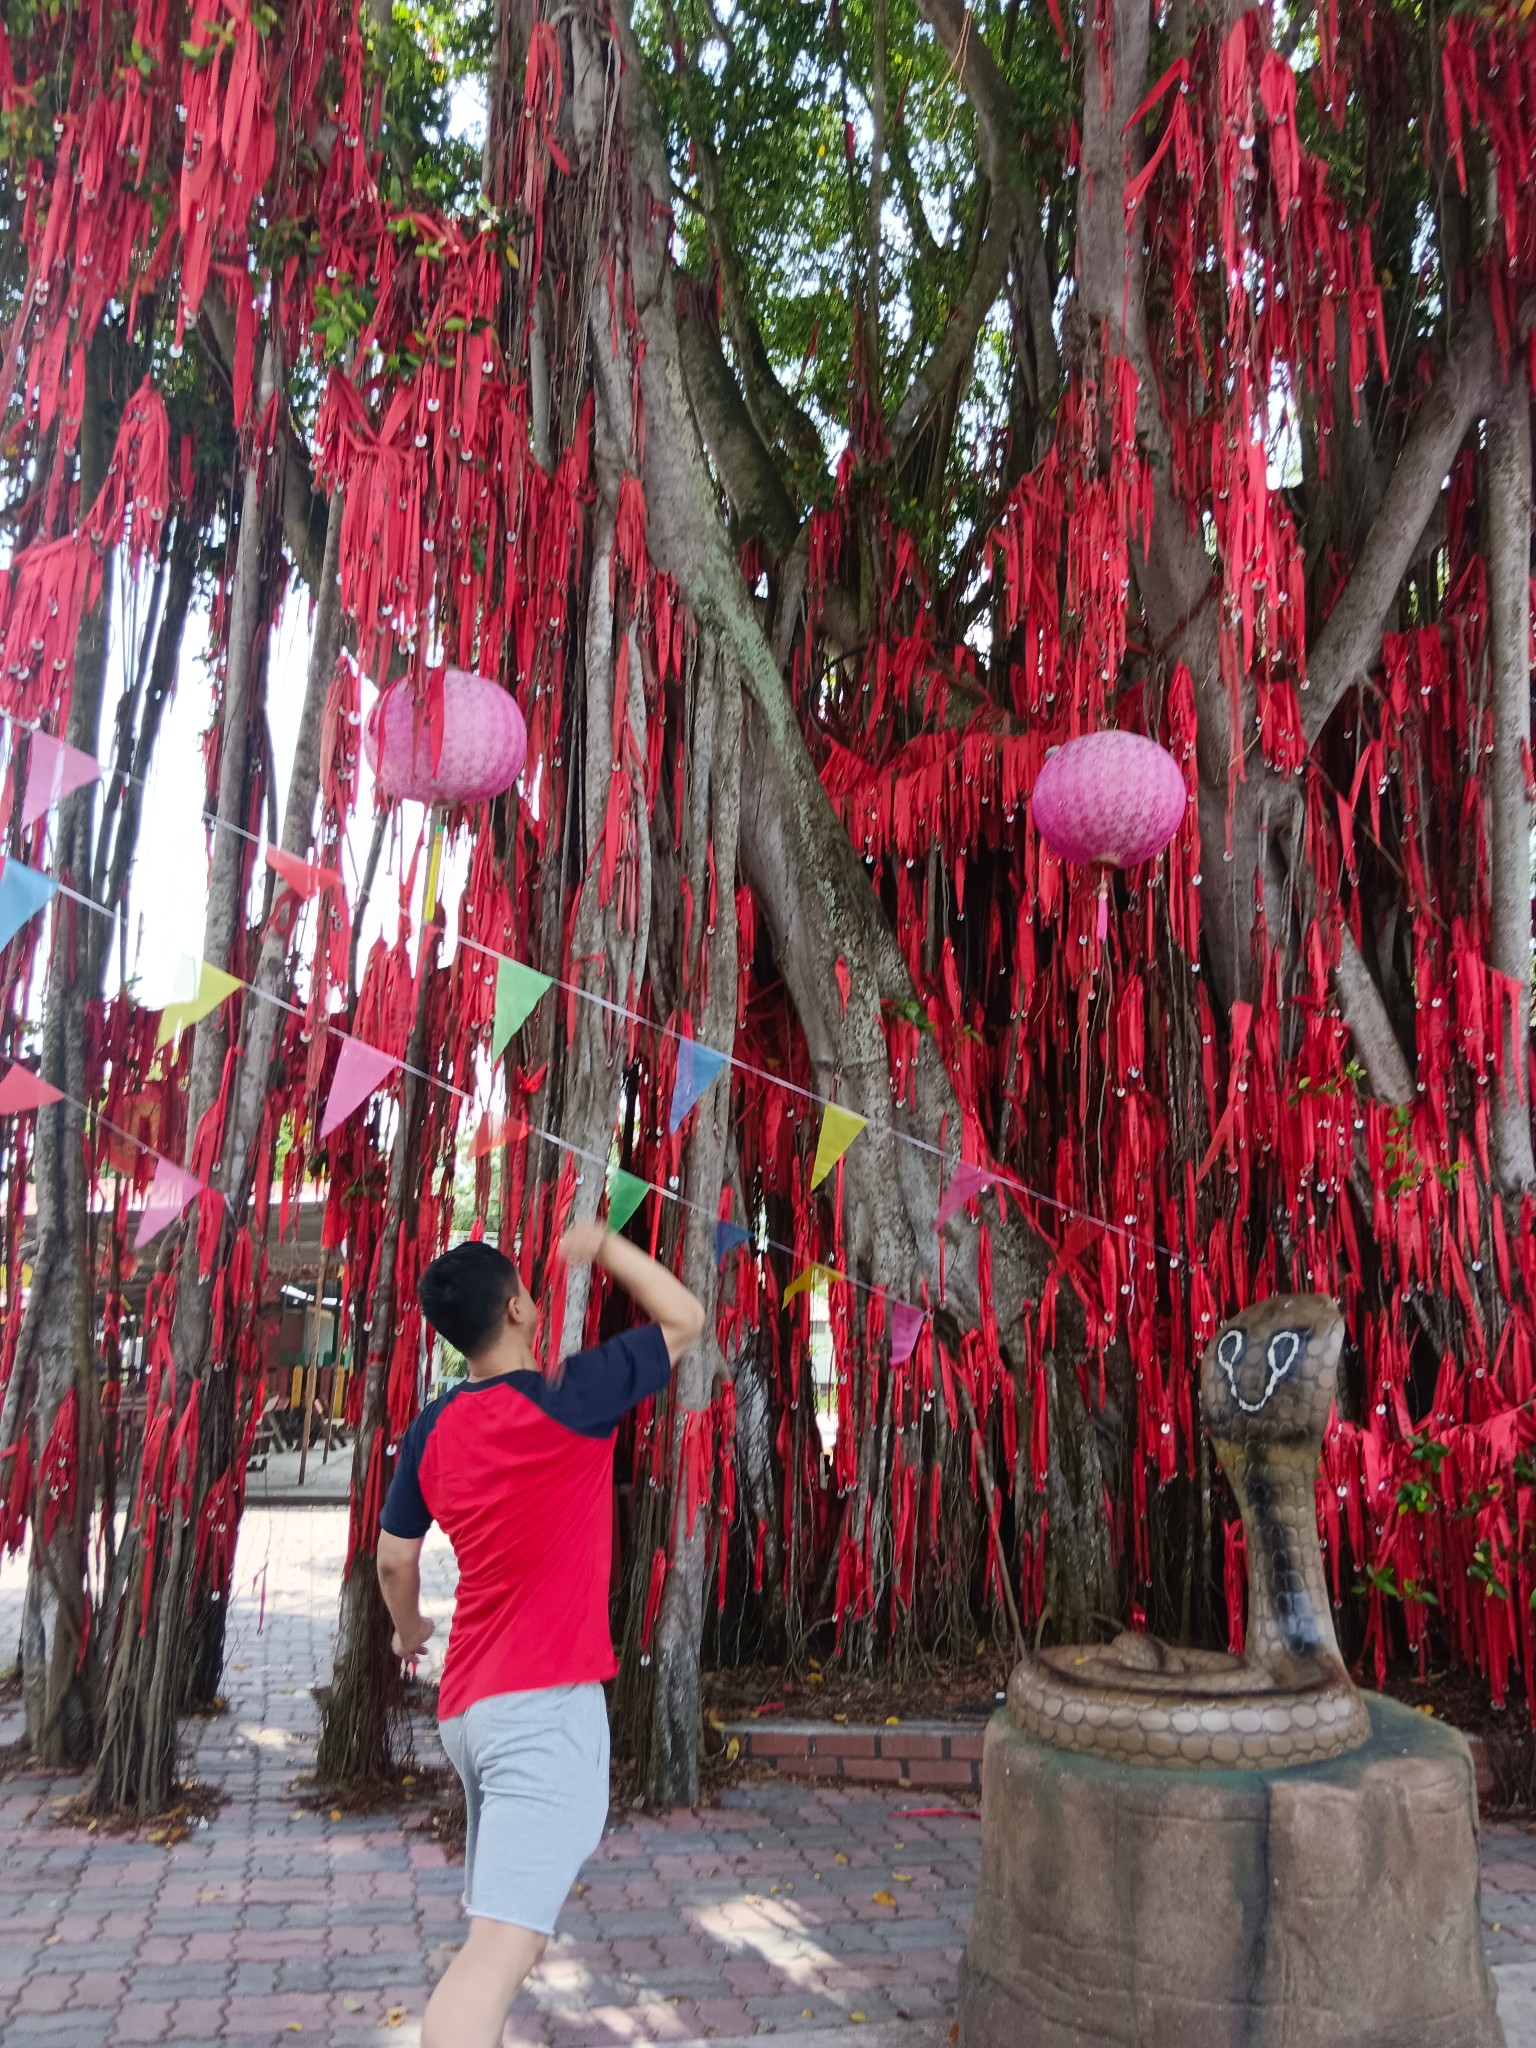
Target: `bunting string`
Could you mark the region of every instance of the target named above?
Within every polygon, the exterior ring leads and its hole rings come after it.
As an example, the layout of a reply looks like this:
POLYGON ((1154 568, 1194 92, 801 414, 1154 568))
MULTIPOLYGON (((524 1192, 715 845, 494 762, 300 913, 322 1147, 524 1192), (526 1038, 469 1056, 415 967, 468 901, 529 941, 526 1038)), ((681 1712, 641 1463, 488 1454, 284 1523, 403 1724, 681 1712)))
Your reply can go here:
MULTIPOLYGON (((672 1104, 671 1127, 674 1132, 720 1072, 728 1069, 778 1088, 823 1112, 812 1183, 816 1187, 866 1127, 866 1121, 831 1098, 735 1055, 682 1035, 675 1023, 664 1023, 580 984, 542 973, 472 937, 461 935, 456 943, 513 971, 505 991, 500 971, 490 1057, 495 1058, 549 990, 579 997, 616 1017, 679 1040, 678 1086, 672 1104)), ((942 1229, 957 1210, 988 1191, 1002 1190, 1023 1204, 1034 1203, 1070 1222, 1081 1223, 1178 1263, 1181 1257, 1155 1237, 1078 1208, 1004 1170, 956 1158, 950 1165, 934 1228, 942 1229)), ((176 1030, 203 1014, 238 990, 275 1004, 293 1016, 305 1015, 303 1006, 203 963, 195 963, 201 970, 194 999, 165 1007, 182 1013, 176 1030), (205 1001, 213 984, 220 993, 205 1001)), ((204 809, 200 817, 209 828, 228 830, 260 851, 281 855, 278 873, 292 885, 291 858, 263 835, 204 809)), ((115 922, 117 914, 111 907, 66 884, 23 867, 20 872, 48 885, 34 909, 41 909, 54 892, 115 922)), ((950 1157, 942 1145, 892 1123, 889 1135, 944 1164, 950 1157)), ((407 1063, 390 1061, 389 1074, 400 1070, 472 1104, 473 1094, 407 1063)), ((575 1156, 606 1163, 550 1132, 527 1126, 531 1133, 575 1156)), ((0 717, 28 732, 39 732, 37 726, 0 710, 0 717)), ((793 1248, 765 1239, 762 1247, 794 1254, 793 1248)), ((326 1023, 326 1031, 351 1040, 338 1024, 326 1023)), ((368 1089, 344 1113, 350 1115, 373 1090, 368 1089)), ((321 1130, 324 1137, 345 1117, 339 1115, 321 1130)), ((850 1276, 836 1275, 854 1287, 867 1287, 850 1276)), ((126 777, 146 787, 147 778, 126 777)))

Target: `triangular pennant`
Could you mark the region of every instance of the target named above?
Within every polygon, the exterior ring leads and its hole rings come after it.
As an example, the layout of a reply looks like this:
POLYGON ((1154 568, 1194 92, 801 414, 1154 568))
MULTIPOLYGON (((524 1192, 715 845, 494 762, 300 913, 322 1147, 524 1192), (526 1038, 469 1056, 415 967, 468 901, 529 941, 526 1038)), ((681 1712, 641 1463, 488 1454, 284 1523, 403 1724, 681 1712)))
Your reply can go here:
POLYGON ((63 1099, 61 1092, 31 1070, 18 1064, 12 1065, 0 1080, 0 1115, 25 1112, 63 1099))
POLYGON ((813 1262, 791 1280, 782 1297, 782 1301, 786 1304, 800 1295, 820 1288, 827 1282, 845 1278, 839 1271, 819 1262, 813 1262))
POLYGON ((526 1135, 529 1129, 526 1120, 516 1117, 493 1119, 487 1113, 482 1119, 470 1144, 469 1157, 474 1160, 486 1156, 520 1136, 526 1135))
POLYGON ((622 1230, 650 1191, 650 1184, 643 1179, 617 1167, 610 1176, 608 1184, 608 1207, 607 1224, 609 1229, 616 1232, 622 1230))
POLYGON ((719 1220, 716 1225, 715 1246, 717 1265, 733 1252, 750 1242, 750 1233, 743 1225, 726 1220, 719 1220))
POLYGON ((241 979, 204 961, 190 960, 183 955, 183 971, 189 964, 194 971, 192 978, 193 993, 189 997, 170 1002, 162 1009, 156 1040, 157 1046, 164 1046, 182 1031, 199 1022, 244 985, 241 979))
POLYGON ((810 1185, 813 1190, 821 1183, 866 1126, 866 1118, 830 1102, 825 1106, 810 1185))
POLYGON ((101 777, 101 764, 95 757, 50 735, 35 732, 30 743, 27 778, 21 809, 20 827, 24 832, 53 805, 76 790, 101 777))
POLYGON ((343 1036, 331 1086, 322 1119, 320 1137, 322 1141, 380 1087, 401 1065, 400 1059, 351 1036, 343 1036))
POLYGON ((679 1041, 677 1071, 669 1118, 669 1131, 674 1134, 727 1062, 724 1054, 685 1038, 679 1041))
POLYGON ((993 1186, 995 1175, 972 1163, 961 1161, 956 1167, 950 1182, 941 1199, 936 1216, 935 1229, 942 1230, 953 1215, 963 1206, 993 1186))
POLYGON ((56 893, 58 884, 52 877, 29 868, 14 858, 5 861, 0 877, 0 947, 5 946, 28 921, 45 907, 56 893))
POLYGON ((134 1251, 141 1250, 180 1216, 186 1208, 203 1190, 203 1184, 192 1174, 162 1155, 158 1155, 154 1176, 147 1193, 134 1239, 134 1251))
POLYGON ((912 1355, 925 1320, 925 1311, 907 1302, 896 1302, 891 1305, 890 1318, 891 1359, 893 1364, 904 1364, 912 1355))
POLYGON ((514 959, 502 958, 499 962, 496 983, 491 1058, 499 1058, 513 1035, 519 1029, 553 983, 552 978, 514 959))
POLYGON ((308 900, 319 893, 342 886, 342 878, 338 870, 316 863, 312 863, 269 844, 266 850, 266 860, 281 879, 301 900, 308 900))

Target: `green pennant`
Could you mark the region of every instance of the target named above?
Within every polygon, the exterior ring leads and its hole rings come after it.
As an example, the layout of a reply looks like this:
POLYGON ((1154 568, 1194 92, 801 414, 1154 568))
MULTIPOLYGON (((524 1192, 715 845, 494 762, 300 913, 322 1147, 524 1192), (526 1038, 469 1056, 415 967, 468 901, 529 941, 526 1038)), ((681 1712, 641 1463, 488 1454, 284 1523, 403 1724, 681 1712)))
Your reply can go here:
POLYGON ((649 1182, 617 1167, 611 1174, 608 1185, 608 1209, 607 1222, 609 1229, 618 1232, 628 1222, 650 1190, 649 1182))
POLYGON ((522 1025, 552 984, 552 978, 510 958, 502 958, 499 963, 496 982, 491 1054, 493 1060, 500 1057, 511 1037, 522 1025))

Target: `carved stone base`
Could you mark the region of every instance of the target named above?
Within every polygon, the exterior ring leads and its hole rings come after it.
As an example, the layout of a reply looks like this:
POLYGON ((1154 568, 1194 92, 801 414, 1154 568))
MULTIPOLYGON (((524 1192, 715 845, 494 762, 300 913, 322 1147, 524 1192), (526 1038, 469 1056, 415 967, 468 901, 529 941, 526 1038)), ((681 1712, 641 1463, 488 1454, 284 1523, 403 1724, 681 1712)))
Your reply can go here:
POLYGON ((960 1975, 960 2048, 1461 2048, 1504 2048, 1481 1938, 1475 1784, 1470 1752, 1458 1732, 1372 1694, 1370 1742, 1330 1762, 1281 1770, 1177 1772, 1120 1766, 1040 1745, 1000 1716, 989 1726, 983 1764, 983 1858, 974 1919, 960 1975))

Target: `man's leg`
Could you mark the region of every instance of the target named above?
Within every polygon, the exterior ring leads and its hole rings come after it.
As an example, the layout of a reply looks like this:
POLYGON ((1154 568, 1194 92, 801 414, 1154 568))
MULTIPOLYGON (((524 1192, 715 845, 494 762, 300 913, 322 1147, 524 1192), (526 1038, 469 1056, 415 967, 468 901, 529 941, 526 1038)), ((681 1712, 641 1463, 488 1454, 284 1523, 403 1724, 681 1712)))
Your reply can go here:
POLYGON ((518 1991, 544 1951, 547 1935, 498 1921, 471 1918, 468 1937, 434 1991, 425 2014, 420 2048, 499 2048, 506 2016, 518 1991))

